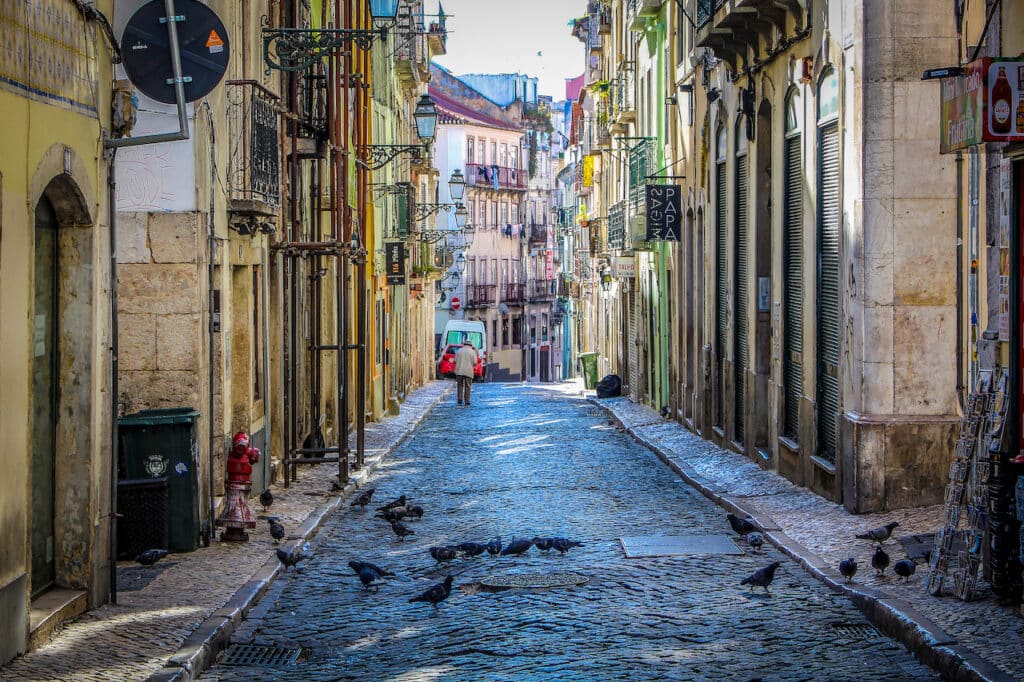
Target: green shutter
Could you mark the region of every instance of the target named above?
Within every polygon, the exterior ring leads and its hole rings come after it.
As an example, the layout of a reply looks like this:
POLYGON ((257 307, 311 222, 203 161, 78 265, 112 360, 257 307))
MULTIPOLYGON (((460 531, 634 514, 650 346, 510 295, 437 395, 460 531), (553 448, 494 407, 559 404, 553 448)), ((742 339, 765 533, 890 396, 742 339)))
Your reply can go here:
POLYGON ((836 462, 837 442, 837 421, 839 410, 839 388, 838 373, 840 338, 839 257, 840 214, 839 199, 839 141, 838 124, 832 123, 820 129, 818 187, 818 256, 819 290, 817 318, 818 358, 817 404, 818 410, 818 456, 832 463, 836 462))
POLYGON ((717 164, 716 183, 716 323, 715 357, 716 369, 716 404, 714 424, 721 427, 724 423, 724 353, 727 330, 727 269, 726 258, 727 216, 726 193, 726 166, 723 160, 717 164))
POLYGON ((786 140, 784 204, 783 265, 783 316, 783 371, 784 393, 783 435, 796 443, 799 439, 799 405, 803 381, 802 358, 802 304, 803 298, 802 275, 802 196, 801 135, 793 135, 786 140))
POLYGON ((736 158, 736 199, 735 232, 734 351, 734 440, 741 443, 744 441, 745 389, 746 370, 748 365, 747 318, 748 283, 747 279, 748 247, 747 229, 748 207, 748 156, 744 154, 736 158))

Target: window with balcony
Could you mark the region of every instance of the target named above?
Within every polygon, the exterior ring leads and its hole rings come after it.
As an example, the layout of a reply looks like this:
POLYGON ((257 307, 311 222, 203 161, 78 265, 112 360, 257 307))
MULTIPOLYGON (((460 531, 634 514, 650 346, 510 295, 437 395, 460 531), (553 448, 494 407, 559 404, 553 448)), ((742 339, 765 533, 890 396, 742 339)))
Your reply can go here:
POLYGON ((466 163, 473 163, 474 159, 475 141, 473 137, 467 137, 467 142, 466 163))

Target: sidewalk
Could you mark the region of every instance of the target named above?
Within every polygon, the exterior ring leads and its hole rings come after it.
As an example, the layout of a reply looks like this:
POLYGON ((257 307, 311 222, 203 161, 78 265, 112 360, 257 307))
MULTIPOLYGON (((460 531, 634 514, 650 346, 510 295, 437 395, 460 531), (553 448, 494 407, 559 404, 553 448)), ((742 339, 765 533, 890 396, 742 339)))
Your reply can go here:
POLYGON ((940 527, 941 505, 857 516, 772 472, 765 471, 744 456, 720 448, 694 434, 678 423, 664 419, 652 410, 623 398, 589 399, 608 412, 635 438, 653 450, 669 467, 706 496, 738 515, 750 514, 765 531, 767 539, 803 565, 805 569, 837 591, 845 592, 882 632, 901 641, 923 661, 951 680, 1024 680, 1024 622, 1016 608, 1000 607, 991 597, 967 604, 951 596, 936 599, 923 589, 928 567, 920 565, 909 583, 898 584, 891 569, 878 579, 869 562, 875 547, 854 535, 895 520, 901 524, 885 546, 893 563, 907 557, 897 538, 921 534, 931 535, 940 527), (854 584, 848 587, 836 569, 839 561, 853 555, 860 565, 854 584))
MULTIPOLYGON (((200 673, 229 639, 244 613, 260 598, 279 573, 280 565, 265 522, 261 521, 246 543, 219 543, 191 553, 170 555, 150 569, 142 569, 133 562, 119 562, 118 604, 102 606, 61 627, 48 643, 0 668, 0 679, 35 680, 142 680, 154 675, 157 679, 190 679, 189 673, 200 673)), ((351 483, 343 493, 331 492, 331 482, 336 480, 337 463, 300 467, 299 480, 286 489, 280 484, 271 487, 276 499, 267 515, 279 516, 289 534, 281 544, 300 543, 316 534, 321 523, 356 487, 351 483)), ((397 416, 366 425, 366 466, 351 478, 363 483, 379 461, 395 448, 452 388, 452 383, 436 381, 411 393, 397 416)), ((249 502, 257 516, 264 516, 255 497, 249 502)))

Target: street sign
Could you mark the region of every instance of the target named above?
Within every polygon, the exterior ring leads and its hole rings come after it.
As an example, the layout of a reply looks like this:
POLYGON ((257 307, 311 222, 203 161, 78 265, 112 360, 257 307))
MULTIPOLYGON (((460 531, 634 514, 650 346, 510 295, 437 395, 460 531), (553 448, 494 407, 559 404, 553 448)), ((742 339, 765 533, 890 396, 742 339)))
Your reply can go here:
POLYGON ((457 297, 453 297, 450 302, 450 306, 452 310, 458 310, 461 306, 461 300, 457 297))
MULTIPOLYGON (((229 37, 224 25, 216 14, 208 7, 195 0, 175 0, 178 39, 182 73, 186 101, 193 101, 207 95, 222 79, 228 66, 230 51, 229 37)), ((132 84, 149 97, 159 102, 171 104, 176 102, 171 52, 166 21, 165 0, 153 0, 137 10, 126 25, 121 42, 121 52, 125 69, 132 84)))
POLYGON ((667 185, 646 185, 646 237, 647 241, 660 240, 666 240, 679 241, 681 228, 681 189, 678 185, 671 184, 667 185))
POLYGON ((390 241, 385 244, 387 284, 392 285, 401 285, 406 283, 405 262, 405 244, 401 241, 390 241))

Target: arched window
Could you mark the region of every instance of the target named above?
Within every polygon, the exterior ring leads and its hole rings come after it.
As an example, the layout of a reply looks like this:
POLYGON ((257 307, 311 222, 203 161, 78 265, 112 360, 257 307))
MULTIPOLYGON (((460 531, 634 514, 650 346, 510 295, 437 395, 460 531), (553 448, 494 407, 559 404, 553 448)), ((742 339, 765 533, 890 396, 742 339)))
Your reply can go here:
POLYGON ((787 94, 785 105, 785 123, 783 197, 783 335, 782 375, 784 392, 782 435, 795 443, 799 442, 799 407, 803 381, 802 357, 803 319, 803 278, 802 267, 803 177, 800 97, 798 88, 793 86, 787 94))
POLYGON ((817 310, 817 366, 818 456, 832 464, 836 461, 839 406, 840 304, 840 139, 838 123, 839 111, 839 90, 838 73, 829 66, 820 78, 817 95, 817 263, 819 276, 817 310))
POLYGON ((734 353, 733 365, 734 441, 743 444, 745 436, 745 380, 749 361, 747 324, 748 278, 748 211, 749 145, 746 133, 748 122, 746 116, 737 116, 735 131, 734 264, 734 353))

